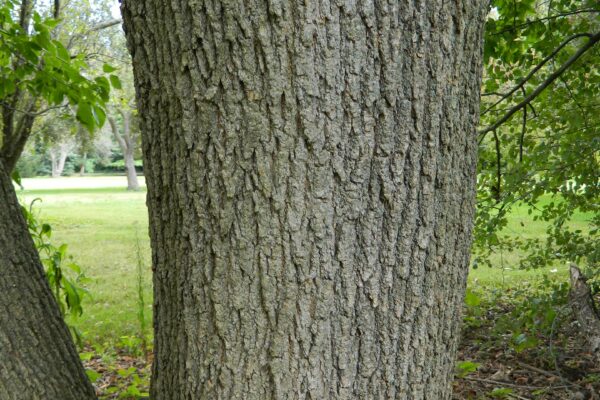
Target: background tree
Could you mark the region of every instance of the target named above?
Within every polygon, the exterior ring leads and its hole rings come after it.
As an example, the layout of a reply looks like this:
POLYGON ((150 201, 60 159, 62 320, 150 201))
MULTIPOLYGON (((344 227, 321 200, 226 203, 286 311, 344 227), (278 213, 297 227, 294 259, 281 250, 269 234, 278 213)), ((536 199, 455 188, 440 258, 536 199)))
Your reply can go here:
MULTIPOLYGON (((50 162, 50 169, 51 177, 56 178, 61 176, 64 171, 67 159, 76 147, 77 138, 76 133, 79 129, 80 125, 73 117, 66 114, 66 110, 61 109, 59 110, 51 110, 36 118, 31 130, 33 138, 38 140, 38 143, 44 147, 37 147, 43 150, 50 162)), ((86 131, 85 135, 89 137, 90 133, 86 131)))
MULTIPOLYGON (((138 147, 139 135, 139 130, 136 125, 134 110, 130 104, 121 104, 118 109, 119 120, 112 116, 108 117, 112 132, 115 139, 118 143, 123 153, 125 169, 127 176, 127 190, 139 190, 140 186, 138 181, 134 156, 135 152, 138 147)), ((115 111, 110 112, 115 114, 115 111)))
POLYGON ((111 49, 113 55, 123 61, 118 64, 120 68, 121 76, 119 90, 114 92, 111 101, 112 105, 109 109, 109 121, 113 136, 117 142, 123 154, 124 165, 127 178, 127 190, 139 190, 139 185, 137 177, 135 157, 136 153, 139 152, 140 138, 140 133, 136 106, 134 97, 135 95, 135 89, 133 83, 133 73, 131 69, 131 61, 125 45, 124 36, 113 38, 112 42, 116 46, 111 49))
POLYGON ((266 2, 220 2, 125 0, 122 4, 125 28, 132 56, 141 121, 153 251, 155 336, 152 394, 153 399, 213 398, 278 399, 313 398, 372 398, 449 399, 469 255, 475 188, 476 146, 483 24, 487 10, 486 2, 409 1, 330 4, 298 1, 266 2))

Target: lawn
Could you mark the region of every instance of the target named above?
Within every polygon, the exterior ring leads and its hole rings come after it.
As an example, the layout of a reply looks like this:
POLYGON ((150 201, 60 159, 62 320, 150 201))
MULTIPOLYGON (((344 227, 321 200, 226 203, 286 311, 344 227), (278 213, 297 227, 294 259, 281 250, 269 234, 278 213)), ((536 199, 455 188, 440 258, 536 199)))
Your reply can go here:
POLYGON ((25 190, 17 192, 23 201, 28 204, 36 198, 42 199, 33 206, 41 220, 53 226, 53 244, 67 243, 70 256, 81 265, 86 277, 91 280, 87 285, 90 295, 84 303, 84 315, 69 321, 82 332, 85 342, 118 343, 122 336, 138 335, 137 311, 137 284, 136 265, 137 261, 136 240, 140 242, 141 256, 145 267, 143 276, 146 314, 151 319, 151 273, 147 215, 145 204, 145 190, 137 192, 127 192, 124 177, 86 177, 88 178, 25 179, 23 183, 25 190))
MULTIPOLYGON (((135 192, 125 191, 125 177, 103 177, 96 177, 51 179, 47 178, 25 179, 23 183, 25 190, 20 190, 19 195, 26 204, 38 197, 43 201, 35 203, 40 219, 52 225, 54 244, 68 243, 70 253, 83 269, 90 282, 88 286, 90 295, 84 304, 84 315, 78 319, 70 321, 83 333, 85 341, 96 343, 118 343, 123 336, 133 336, 138 334, 137 311, 137 284, 136 265, 137 261, 136 240, 139 240, 144 270, 143 277, 146 315, 151 319, 151 277, 147 214, 145 204, 145 191, 135 192)), ((545 274, 566 280, 567 267, 563 264, 536 271, 523 271, 513 268, 517 254, 502 254, 496 256, 497 268, 482 267, 470 271, 470 283, 507 287, 517 282, 524 282, 539 279, 545 274)), ((516 209, 507 230, 515 235, 528 236, 538 236, 544 233, 544 222, 531 222, 525 209, 516 209)), ((584 224, 585 216, 577 216, 575 224, 584 224)))

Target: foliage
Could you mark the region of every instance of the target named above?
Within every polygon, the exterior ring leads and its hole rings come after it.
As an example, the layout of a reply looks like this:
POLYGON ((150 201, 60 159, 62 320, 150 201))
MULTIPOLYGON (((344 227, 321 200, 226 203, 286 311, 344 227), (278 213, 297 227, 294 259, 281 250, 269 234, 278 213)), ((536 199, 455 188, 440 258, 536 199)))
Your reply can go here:
POLYGON ((117 384, 106 390, 107 394, 118 393, 118 399, 132 399, 147 398, 149 395, 148 391, 149 387, 149 376, 146 374, 142 374, 134 367, 130 367, 126 369, 121 368, 116 370, 117 375, 121 378, 117 384))
MULTIPOLYGON (((112 162, 106 165, 105 166, 105 167, 121 171, 125 170, 125 163, 123 159, 121 159, 112 162)), ((136 160, 135 159, 134 164, 136 168, 143 168, 143 161, 141 160, 136 160)))
POLYGON ((502 399, 505 398, 509 398, 510 396, 514 391, 513 389, 507 388, 494 388, 488 395, 494 398, 498 398, 502 399))
POLYGON ((457 363, 457 369, 458 371, 457 376, 461 378, 463 378, 468 375, 475 372, 481 364, 475 362, 469 361, 462 361, 457 363))
MULTIPOLYGON (((99 399, 135 399, 148 398, 148 392, 150 384, 150 369, 151 365, 147 360, 139 358, 137 353, 129 352, 127 348, 119 347, 115 348, 103 345, 93 345, 91 349, 87 346, 86 351, 80 353, 80 358, 86 367, 86 372, 91 382, 102 388, 99 394, 99 399)), ((141 345, 137 342, 135 349, 139 351, 141 345)))
POLYGON ((568 284, 564 282, 560 278, 556 279, 543 275, 542 279, 531 282, 513 283, 510 288, 500 290, 496 288, 474 284, 468 289, 466 297, 465 329, 470 330, 477 329, 487 323, 485 315, 490 313, 498 316, 495 320, 487 338, 488 346, 498 346, 509 349, 516 353, 534 349, 541 354, 545 353, 548 359, 552 358, 551 349, 539 345, 543 342, 557 340, 556 334, 560 328, 560 325, 568 320, 569 311, 568 306, 568 284))
POLYGON ((76 119, 89 129, 93 130, 103 125, 106 118, 104 103, 109 100, 111 81, 117 82, 119 78, 100 76, 92 80, 85 77, 82 71, 88 67, 83 54, 72 56, 61 41, 54 39, 51 32, 60 22, 51 18, 43 18, 35 11, 33 17, 33 31, 29 32, 13 19, 15 1, 8 0, 0 8, 0 100, 5 99, 19 92, 26 92, 42 98, 51 106, 62 106, 66 100, 70 106, 76 107, 76 119))
POLYGON ((51 167, 47 158, 42 154, 35 152, 26 152, 21 155, 17 164, 16 169, 23 178, 28 178, 37 176, 50 175, 51 173, 51 167))
POLYGON ((480 140, 480 156, 477 199, 478 203, 474 248, 474 266, 491 265, 490 256, 495 252, 520 250, 524 254, 518 262, 521 268, 535 268, 551 264, 556 260, 571 261, 596 267, 600 266, 600 179, 600 116, 598 112, 598 89, 600 85, 600 56, 597 43, 600 24, 598 2, 562 0, 543 2, 531 0, 493 0, 492 6, 497 18, 488 20, 485 47, 485 63, 480 140), (507 218, 513 208, 520 204, 526 205, 532 221, 540 220, 547 223, 545 237, 521 237, 507 234, 507 218), (585 213, 588 224, 586 229, 572 229, 571 222, 575 213, 585 213), (511 112, 515 113, 499 126, 493 127, 511 112))
MULTIPOLYGON (((82 300, 89 293, 83 286, 87 281, 80 267, 67 253, 67 244, 62 244, 56 248, 51 242, 52 228, 49 224, 39 222, 32 209, 37 199, 32 201, 28 207, 22 206, 22 211, 27 223, 29 230, 44 266, 49 285, 63 316, 79 317, 83 314, 82 300)), ((78 330, 71 326, 70 327, 76 338, 80 341, 81 336, 78 330)))

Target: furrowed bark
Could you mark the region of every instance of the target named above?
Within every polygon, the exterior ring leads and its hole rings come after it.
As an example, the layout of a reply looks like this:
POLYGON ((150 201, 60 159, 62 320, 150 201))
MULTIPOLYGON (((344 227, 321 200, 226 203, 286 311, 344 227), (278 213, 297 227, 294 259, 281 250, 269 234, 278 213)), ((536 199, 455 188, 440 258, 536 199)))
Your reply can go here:
POLYGON ((48 400, 52 399, 71 400, 95 399, 95 392, 85 373, 67 327, 64 322, 50 290, 39 258, 29 233, 14 191, 11 179, 0 159, 0 399, 13 400, 48 400))
POLYGON ((410 1, 374 2, 227 0, 123 0, 122 9, 133 64, 142 131, 154 267, 155 353, 151 394, 153 399, 449 399, 469 256, 473 220, 482 34, 487 2, 410 1))
POLYGON ((569 294, 570 305, 581 327, 585 337, 588 343, 590 352, 594 355, 596 365, 600 367, 600 314, 599 314, 589 287, 586 282, 586 280, 577 266, 571 264, 570 273, 571 288, 569 294))

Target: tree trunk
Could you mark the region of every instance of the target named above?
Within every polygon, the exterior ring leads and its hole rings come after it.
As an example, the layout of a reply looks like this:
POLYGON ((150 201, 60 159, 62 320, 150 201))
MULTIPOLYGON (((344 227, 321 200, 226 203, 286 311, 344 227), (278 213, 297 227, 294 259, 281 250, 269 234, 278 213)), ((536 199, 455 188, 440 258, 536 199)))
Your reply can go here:
POLYGON ((56 153, 55 149, 50 149, 49 151, 51 163, 51 178, 55 178, 60 176, 60 173, 58 171, 58 157, 56 153))
POLYGON ((50 149, 50 153, 52 168, 52 178, 58 178, 63 174, 67 158, 69 153, 72 149, 72 143, 59 143, 54 149, 50 149))
POLYGON ((597 367, 600 366, 600 314, 596 306, 593 296, 585 278, 577 266, 573 264, 570 267, 570 280, 571 286, 569 294, 569 301, 581 328, 581 332, 584 336, 589 346, 589 352, 593 355, 597 367))
POLYGON ((68 152, 61 144, 60 149, 60 150, 57 169, 57 177, 59 177, 63 174, 66 161, 66 160, 68 156, 68 152))
POLYGON ((124 153, 124 161, 126 170, 127 178, 127 190, 136 191, 140 188, 135 167, 135 163, 134 156, 132 148, 128 148, 124 153))
POLYGON ((40 260, 30 236, 13 188, 12 182, 0 161, 0 234, 0 307, 0 399, 47 400, 51 399, 72 400, 95 399, 94 390, 86 376, 69 333, 49 288, 40 260))
POLYGON ((84 176, 86 171, 87 157, 87 153, 83 153, 83 157, 82 157, 80 166, 79 175, 83 177, 84 176))
POLYGON ((469 257, 474 208, 482 33, 488 2, 469 1, 327 2, 283 1, 123 0, 122 11, 133 63, 141 118, 153 257, 155 305, 155 355, 151 393, 153 399, 449 399, 469 257))
POLYGON ((120 111, 123 121, 123 133, 121 134, 116 120, 109 116, 108 119, 110 125, 113 132, 113 135, 117 141, 123 153, 128 185, 127 190, 131 190, 135 191, 139 190, 139 185, 137 177, 137 173, 135 168, 134 153, 137 140, 131 133, 131 121, 132 113, 130 112, 120 111))

